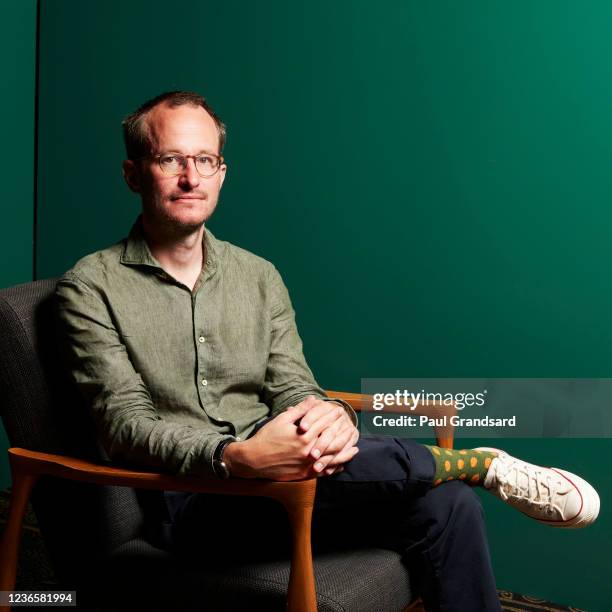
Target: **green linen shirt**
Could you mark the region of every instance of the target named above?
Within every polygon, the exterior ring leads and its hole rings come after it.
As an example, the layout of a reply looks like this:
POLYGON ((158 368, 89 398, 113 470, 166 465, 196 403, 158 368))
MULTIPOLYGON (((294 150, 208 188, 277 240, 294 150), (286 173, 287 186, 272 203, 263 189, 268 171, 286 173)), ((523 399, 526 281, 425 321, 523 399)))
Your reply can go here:
POLYGON ((347 403, 324 396, 305 360, 290 299, 279 273, 271 263, 247 251, 216 238, 205 228, 203 241, 205 264, 193 291, 169 275, 150 252, 138 218, 127 239, 83 258, 57 282, 56 299, 62 340, 71 373, 91 409, 102 446, 111 459, 139 464, 181 475, 213 477, 212 459, 216 446, 225 438, 245 439, 261 419, 278 414, 309 395, 343 404, 356 424, 356 415, 347 403))

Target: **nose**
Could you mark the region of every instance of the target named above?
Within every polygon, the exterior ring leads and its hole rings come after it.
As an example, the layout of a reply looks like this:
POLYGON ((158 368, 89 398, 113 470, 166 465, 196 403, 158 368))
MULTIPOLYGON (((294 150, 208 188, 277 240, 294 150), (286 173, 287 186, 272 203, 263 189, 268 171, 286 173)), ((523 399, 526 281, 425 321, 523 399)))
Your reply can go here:
POLYGON ((191 158, 187 158, 185 167, 180 175, 180 183, 184 188, 195 189, 199 184, 201 178, 196 169, 195 160, 191 158))

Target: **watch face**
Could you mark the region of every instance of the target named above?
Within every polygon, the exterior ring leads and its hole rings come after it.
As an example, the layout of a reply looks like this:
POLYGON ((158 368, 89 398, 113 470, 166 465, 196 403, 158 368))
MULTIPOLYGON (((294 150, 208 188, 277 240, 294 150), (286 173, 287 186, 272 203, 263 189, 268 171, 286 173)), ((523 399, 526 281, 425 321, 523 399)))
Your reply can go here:
POLYGON ((229 478, 229 471, 225 462, 216 460, 214 463, 215 465, 215 470, 219 478, 225 479, 229 478))

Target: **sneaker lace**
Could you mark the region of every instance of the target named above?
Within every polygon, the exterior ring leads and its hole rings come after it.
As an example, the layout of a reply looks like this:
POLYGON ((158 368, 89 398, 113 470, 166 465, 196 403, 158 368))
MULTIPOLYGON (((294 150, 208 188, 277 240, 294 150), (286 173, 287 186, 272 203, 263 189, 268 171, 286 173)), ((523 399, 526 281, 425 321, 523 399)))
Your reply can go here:
POLYGON ((515 460, 504 466, 499 465, 495 466, 495 480, 500 497, 505 501, 509 498, 514 498, 519 500, 529 507, 541 508, 548 515, 563 511, 559 503, 561 501, 558 497, 559 494, 567 493, 567 487, 554 487, 553 482, 558 485, 560 481, 552 470, 526 464, 522 461, 515 460))

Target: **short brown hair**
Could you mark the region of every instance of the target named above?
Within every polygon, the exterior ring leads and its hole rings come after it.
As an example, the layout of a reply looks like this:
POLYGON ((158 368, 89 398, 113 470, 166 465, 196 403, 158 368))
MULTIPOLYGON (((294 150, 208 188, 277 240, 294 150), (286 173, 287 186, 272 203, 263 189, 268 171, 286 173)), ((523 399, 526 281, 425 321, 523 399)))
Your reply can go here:
POLYGON ((180 91, 172 91, 163 93, 149 100, 143 104, 135 111, 124 119, 122 123, 124 141, 128 159, 135 160, 148 154, 150 144, 145 122, 148 112, 158 105, 163 103, 171 107, 175 107, 185 105, 200 106, 213 118, 219 133, 219 154, 223 151, 226 139, 226 126, 202 96, 194 92, 180 91))

